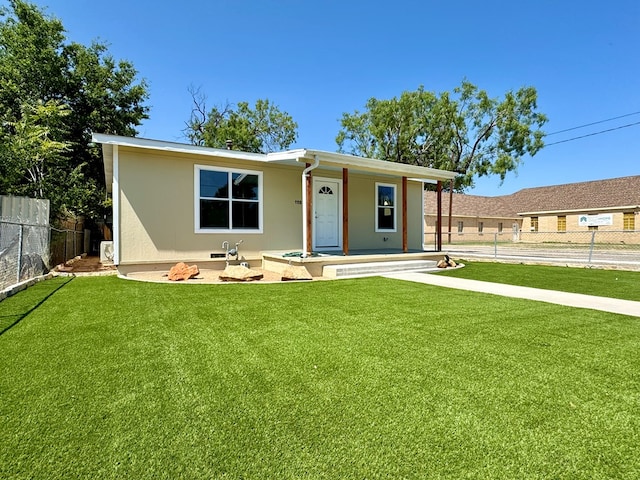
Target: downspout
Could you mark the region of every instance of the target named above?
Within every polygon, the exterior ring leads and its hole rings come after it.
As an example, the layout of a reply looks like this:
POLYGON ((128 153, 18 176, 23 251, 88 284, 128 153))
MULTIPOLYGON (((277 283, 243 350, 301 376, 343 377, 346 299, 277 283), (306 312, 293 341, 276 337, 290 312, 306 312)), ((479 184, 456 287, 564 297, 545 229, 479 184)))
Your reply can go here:
POLYGON ((307 190, 306 183, 311 171, 319 166, 319 159, 317 155, 314 155, 314 162, 303 170, 301 180, 302 178, 302 205, 303 209, 302 214, 303 233, 302 237, 303 243, 302 254, 302 258, 306 258, 309 254, 307 250, 307 240, 309 233, 307 227, 307 220, 308 222, 307 213, 307 205, 309 200, 307 197, 307 190))

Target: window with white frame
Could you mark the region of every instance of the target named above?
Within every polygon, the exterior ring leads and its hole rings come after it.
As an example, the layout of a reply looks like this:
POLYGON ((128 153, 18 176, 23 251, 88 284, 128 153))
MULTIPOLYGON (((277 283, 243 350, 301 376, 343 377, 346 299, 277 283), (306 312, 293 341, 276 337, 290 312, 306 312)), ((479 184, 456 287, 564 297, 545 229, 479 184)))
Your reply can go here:
POLYGON ((396 232, 396 185, 392 184, 376 183, 376 203, 375 226, 375 232, 396 232))
POLYGON ((231 232, 262 233, 262 172, 195 165, 195 227, 197 232, 207 232, 220 233, 231 232))

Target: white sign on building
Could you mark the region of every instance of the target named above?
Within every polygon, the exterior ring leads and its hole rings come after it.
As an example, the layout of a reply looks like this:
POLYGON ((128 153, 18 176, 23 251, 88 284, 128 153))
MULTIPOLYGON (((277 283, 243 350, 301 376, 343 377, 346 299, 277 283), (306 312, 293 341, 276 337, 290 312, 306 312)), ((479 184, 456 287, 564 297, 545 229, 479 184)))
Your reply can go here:
POLYGON ((599 214, 591 215, 583 214, 579 216, 578 226, 608 226, 613 225, 613 214, 599 214))

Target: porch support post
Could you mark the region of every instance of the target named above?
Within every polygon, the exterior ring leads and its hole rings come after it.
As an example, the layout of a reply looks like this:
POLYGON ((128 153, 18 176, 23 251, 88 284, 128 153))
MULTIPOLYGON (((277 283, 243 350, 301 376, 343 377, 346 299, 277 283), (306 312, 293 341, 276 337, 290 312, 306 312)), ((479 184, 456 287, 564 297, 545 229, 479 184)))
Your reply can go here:
POLYGON ((408 231, 407 208, 407 194, 408 196, 407 187, 407 177, 403 175, 402 180, 402 242, 403 250, 406 254, 408 251, 408 231))
MULTIPOLYGON (((309 171, 306 176, 306 206, 305 204, 306 212, 306 237, 304 240, 306 243, 306 252, 311 254, 312 250, 312 237, 313 233, 312 228, 312 213, 313 209, 312 206, 313 202, 312 179, 312 175, 309 171)), ((311 165, 307 163, 307 168, 311 168, 311 165)))
POLYGON ((448 244, 451 244, 452 218, 452 208, 453 192, 454 182, 453 184, 453 179, 450 180, 449 191, 449 202, 448 223, 448 244))
POLYGON ((343 209, 342 213, 343 249, 343 255, 347 256, 349 251, 349 207, 348 202, 349 198, 348 189, 348 180, 349 176, 347 168, 343 168, 342 172, 343 186, 343 209))
POLYGON ((436 251, 442 251, 442 183, 439 179, 437 182, 437 211, 436 234, 436 251))

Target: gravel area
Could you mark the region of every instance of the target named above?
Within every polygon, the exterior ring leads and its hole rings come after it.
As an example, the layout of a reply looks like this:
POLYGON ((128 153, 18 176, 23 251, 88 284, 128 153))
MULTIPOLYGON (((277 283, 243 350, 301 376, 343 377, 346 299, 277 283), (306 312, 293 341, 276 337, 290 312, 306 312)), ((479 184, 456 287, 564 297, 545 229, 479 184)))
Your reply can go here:
MULTIPOLYGON (((278 283, 282 282, 280 274, 272 271, 256 268, 252 268, 253 271, 263 274, 263 279, 245 282, 225 281, 220 280, 221 270, 201 269, 199 274, 195 277, 189 280, 176 282, 167 280, 168 271, 133 272, 125 278, 143 281, 154 282, 160 282, 178 284, 209 284, 214 283, 218 284, 241 283, 278 283)), ((99 257, 91 256, 85 256, 83 257, 77 257, 65 263, 65 266, 58 266, 55 270, 61 273, 83 276, 117 274, 117 268, 113 265, 103 265, 100 261, 99 257)))

